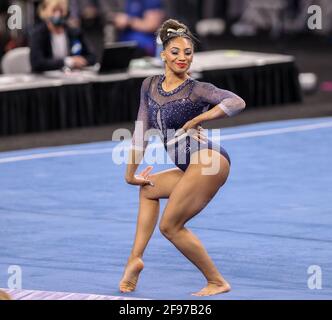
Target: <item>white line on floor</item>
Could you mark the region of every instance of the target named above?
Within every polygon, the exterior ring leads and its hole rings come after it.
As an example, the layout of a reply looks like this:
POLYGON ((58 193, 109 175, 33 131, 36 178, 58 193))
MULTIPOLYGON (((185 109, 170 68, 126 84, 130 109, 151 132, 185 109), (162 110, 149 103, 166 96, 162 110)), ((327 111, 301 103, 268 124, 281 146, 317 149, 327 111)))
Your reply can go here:
MULTIPOLYGON (((265 136, 288 133, 305 131, 332 127, 332 121, 328 121, 330 122, 326 122, 304 125, 287 127, 283 128, 270 129, 254 131, 238 133, 234 134, 223 135, 220 137, 211 137, 211 141, 219 141, 234 140, 254 137, 265 136)), ((40 159, 53 158, 72 156, 85 155, 89 155, 110 153, 114 150, 114 146, 109 148, 96 149, 82 150, 73 150, 53 152, 47 152, 43 153, 26 155, 10 157, 0 158, 0 164, 16 162, 32 160, 40 159)), ((155 146, 159 147, 163 147, 162 143, 156 143, 155 146)), ((128 145, 127 149, 130 147, 128 145)))

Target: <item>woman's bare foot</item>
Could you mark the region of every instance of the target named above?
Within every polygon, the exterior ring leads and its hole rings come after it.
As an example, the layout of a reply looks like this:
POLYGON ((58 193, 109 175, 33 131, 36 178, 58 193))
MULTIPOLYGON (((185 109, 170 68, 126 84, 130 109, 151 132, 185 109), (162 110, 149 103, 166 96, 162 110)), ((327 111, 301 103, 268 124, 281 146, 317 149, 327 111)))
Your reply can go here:
POLYGON ((143 269, 144 268, 144 264, 142 259, 138 257, 134 257, 136 258, 130 258, 128 262, 123 276, 119 284, 119 288, 121 292, 131 292, 135 290, 138 279, 140 273, 143 269))
POLYGON ((11 300, 11 297, 5 292, 1 290, 0 291, 0 300, 11 300))
POLYGON ((192 295, 199 296, 207 296, 224 293, 228 292, 231 290, 231 286, 225 281, 221 282, 208 282, 207 286, 202 289, 198 292, 192 294, 192 295))

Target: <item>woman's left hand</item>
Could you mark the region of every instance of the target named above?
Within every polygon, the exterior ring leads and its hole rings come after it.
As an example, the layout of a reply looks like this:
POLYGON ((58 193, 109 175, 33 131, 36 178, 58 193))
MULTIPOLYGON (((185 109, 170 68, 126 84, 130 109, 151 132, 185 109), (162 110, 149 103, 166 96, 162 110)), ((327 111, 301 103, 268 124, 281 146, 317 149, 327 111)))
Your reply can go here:
POLYGON ((190 129, 198 129, 199 125, 200 126, 195 119, 193 119, 188 121, 183 125, 182 129, 184 129, 186 131, 190 129))
POLYGON ((192 119, 185 123, 183 127, 181 128, 183 129, 189 133, 195 140, 202 142, 206 142, 206 136, 202 133, 204 132, 204 128, 194 119, 192 119))

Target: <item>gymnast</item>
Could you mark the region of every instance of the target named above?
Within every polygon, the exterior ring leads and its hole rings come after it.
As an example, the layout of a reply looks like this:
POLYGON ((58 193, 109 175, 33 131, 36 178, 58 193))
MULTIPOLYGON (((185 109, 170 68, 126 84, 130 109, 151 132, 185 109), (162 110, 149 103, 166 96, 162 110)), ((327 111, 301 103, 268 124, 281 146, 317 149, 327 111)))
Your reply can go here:
POLYGON ((130 292, 135 290, 140 272, 144 269, 143 254, 157 224, 159 213, 159 199, 164 198, 168 200, 159 224, 160 231, 176 248, 200 270, 208 282, 205 287, 192 295, 205 296, 228 292, 232 288, 218 270, 201 242, 193 232, 185 227, 185 223, 195 216, 205 207, 228 178, 231 163, 228 153, 219 145, 212 142, 205 136, 201 124, 206 121, 235 115, 245 108, 244 100, 232 92, 218 88, 212 84, 193 79, 188 72, 193 59, 195 38, 186 25, 176 20, 170 19, 163 23, 158 32, 158 37, 163 45, 161 57, 165 65, 164 74, 149 77, 144 80, 141 89, 140 103, 127 165, 125 179, 128 184, 139 186, 139 209, 134 243, 119 285, 120 292, 130 292), (152 174, 152 166, 147 166, 139 175, 135 174, 147 146, 146 132, 151 129, 158 131, 166 149, 176 167, 152 174), (213 173, 204 173, 204 169, 218 167, 213 173), (169 129, 174 129, 174 135, 169 135, 169 129))

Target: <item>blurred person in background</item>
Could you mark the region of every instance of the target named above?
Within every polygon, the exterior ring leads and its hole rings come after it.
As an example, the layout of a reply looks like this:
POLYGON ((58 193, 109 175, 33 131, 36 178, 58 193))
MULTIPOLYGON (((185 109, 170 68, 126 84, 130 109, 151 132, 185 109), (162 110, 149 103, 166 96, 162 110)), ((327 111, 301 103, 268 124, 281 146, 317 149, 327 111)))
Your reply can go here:
POLYGON ((69 27, 66 22, 69 15, 69 5, 68 0, 43 0, 38 7, 38 14, 42 21, 34 27, 30 35, 29 43, 31 51, 30 59, 33 72, 40 72, 61 69, 65 67, 72 69, 81 69, 89 65, 93 65, 96 61, 95 56, 88 48, 78 28, 69 27))
POLYGON ((94 48, 98 61, 100 61, 105 44, 113 42, 116 40, 115 28, 112 27, 111 18, 117 12, 122 11, 123 4, 123 0, 70 0, 70 13, 69 24, 75 27, 80 27, 89 46, 94 48))
POLYGON ((155 56, 156 52, 155 33, 165 18, 164 4, 162 0, 126 0, 124 4, 124 12, 115 13, 111 18, 117 31, 118 41, 137 41, 138 47, 135 57, 151 56, 155 56))

